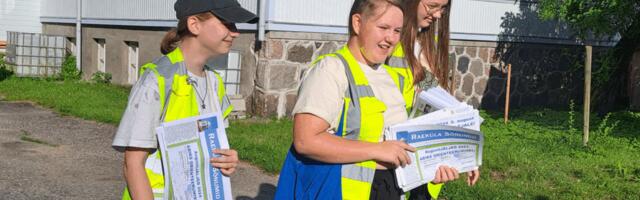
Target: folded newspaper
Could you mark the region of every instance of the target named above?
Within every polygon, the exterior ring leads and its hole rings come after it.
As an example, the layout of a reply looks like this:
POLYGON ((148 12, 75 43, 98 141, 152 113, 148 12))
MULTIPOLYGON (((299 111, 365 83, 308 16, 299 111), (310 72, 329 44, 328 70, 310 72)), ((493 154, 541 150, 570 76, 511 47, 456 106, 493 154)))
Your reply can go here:
POLYGON ((212 113, 165 123, 156 129, 159 142, 164 169, 165 187, 163 199, 208 200, 232 199, 230 181, 228 177, 222 175, 219 169, 212 167, 209 162, 210 158, 220 156, 213 153, 212 150, 221 148, 225 149, 229 148, 228 142, 225 131, 224 123, 219 113, 212 113))
POLYGON ((427 183, 435 178, 435 172, 440 165, 446 165, 454 168, 461 173, 471 171, 478 168, 482 163, 482 153, 484 138, 480 130, 480 126, 483 120, 476 109, 464 103, 459 102, 442 88, 438 87, 423 92, 419 94, 412 114, 430 111, 431 112, 385 129, 385 140, 402 140, 416 148, 417 152, 409 153, 412 160, 411 164, 404 167, 397 168, 396 173, 399 186, 406 191, 427 183))

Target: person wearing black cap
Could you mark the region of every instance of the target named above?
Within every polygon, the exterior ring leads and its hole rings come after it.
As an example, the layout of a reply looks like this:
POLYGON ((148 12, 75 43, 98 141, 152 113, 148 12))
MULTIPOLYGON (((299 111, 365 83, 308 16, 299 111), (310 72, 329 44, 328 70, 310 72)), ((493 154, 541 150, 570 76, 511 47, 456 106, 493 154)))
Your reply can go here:
MULTIPOLYGON (((178 21, 177 27, 167 32, 161 44, 161 52, 165 55, 142 67, 142 74, 132 89, 127 106, 111 146, 124 153, 124 174, 127 184, 122 199, 158 199, 171 198, 164 191, 164 181, 161 157, 159 153, 155 130, 161 123, 218 111, 225 118, 231 112, 232 108, 224 87, 221 77, 205 64, 209 59, 228 53, 235 38, 239 35, 234 23, 256 23, 257 16, 241 7, 237 0, 177 0, 174 7, 178 21)), ((213 152, 222 156, 210 160, 211 165, 220 169, 223 174, 228 176, 234 173, 238 160, 237 151, 230 149, 217 149, 213 152)), ((225 120, 225 127, 229 123, 225 120)))

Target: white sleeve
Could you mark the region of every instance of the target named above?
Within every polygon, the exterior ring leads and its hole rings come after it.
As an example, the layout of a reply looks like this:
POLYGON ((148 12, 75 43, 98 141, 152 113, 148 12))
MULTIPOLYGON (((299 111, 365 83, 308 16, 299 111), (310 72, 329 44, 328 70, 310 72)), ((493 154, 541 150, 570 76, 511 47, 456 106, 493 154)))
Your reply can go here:
POLYGON ((113 141, 112 146, 118 150, 122 150, 126 147, 151 148, 157 148, 157 141, 155 128, 160 125, 160 99, 158 86, 156 76, 151 72, 147 70, 141 77, 134 86, 131 91, 126 109, 121 120, 113 141))

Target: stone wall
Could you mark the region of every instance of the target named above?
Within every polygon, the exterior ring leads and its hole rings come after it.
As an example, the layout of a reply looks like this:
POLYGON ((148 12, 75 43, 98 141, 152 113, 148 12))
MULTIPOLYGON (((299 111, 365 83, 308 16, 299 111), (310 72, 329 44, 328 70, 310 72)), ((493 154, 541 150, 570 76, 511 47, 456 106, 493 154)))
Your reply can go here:
POLYGON ((262 47, 257 53, 257 58, 258 62, 253 97, 252 113, 261 116, 275 116, 277 117, 290 116, 297 97, 297 92, 300 82, 300 78, 311 62, 321 55, 333 52, 346 43, 347 35, 335 34, 306 33, 284 32, 269 32, 266 36, 267 40, 263 42, 262 47))
MULTIPOLYGON (((511 93, 511 108, 539 106, 557 108, 567 108, 572 99, 576 104, 582 104, 583 84, 583 70, 577 66, 583 62, 584 50, 583 46, 546 44, 451 41, 449 52, 450 66, 454 83, 454 95, 459 99, 477 108, 500 110, 504 108, 507 76, 507 64, 512 64, 511 93)), ((257 69, 250 109, 254 115, 283 117, 290 116, 296 99, 301 76, 317 56, 332 52, 343 45, 347 39, 345 35, 280 32, 269 32, 260 50, 256 51, 257 69)))
MULTIPOLYGON (((507 77, 507 65, 511 63, 512 69, 510 107, 514 108, 521 107, 533 107, 540 106, 556 108, 567 108, 572 100, 577 104, 581 104, 583 100, 584 74, 583 69, 579 67, 584 61, 584 47, 580 46, 568 45, 521 43, 509 43, 452 41, 449 50, 450 68, 454 68, 455 96, 460 100, 467 102, 471 105, 486 109, 504 109, 507 77)), ((594 55, 604 51, 600 48, 595 47, 594 55)), ((597 68, 595 61, 593 68, 597 68)))

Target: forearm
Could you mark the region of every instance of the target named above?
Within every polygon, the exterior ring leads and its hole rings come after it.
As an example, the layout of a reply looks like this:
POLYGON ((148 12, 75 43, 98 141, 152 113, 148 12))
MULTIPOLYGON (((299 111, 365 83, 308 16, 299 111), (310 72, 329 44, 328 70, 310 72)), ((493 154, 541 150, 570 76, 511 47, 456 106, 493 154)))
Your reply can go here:
POLYGON ((133 166, 125 167, 124 174, 129 192, 132 199, 136 200, 143 199, 141 200, 153 199, 153 195, 147 175, 143 165, 141 166, 133 166))
POLYGON ((312 159, 329 163, 352 163, 375 159, 372 153, 376 147, 377 143, 373 143, 351 140, 345 139, 325 132, 317 134, 310 138, 294 140, 294 146, 297 152, 312 159))
POLYGON ((136 200, 143 199, 141 200, 153 199, 153 192, 151 188, 149 180, 146 173, 145 166, 146 158, 148 155, 148 150, 136 148, 128 148, 125 152, 124 163, 123 170, 129 193, 132 199, 136 200))

